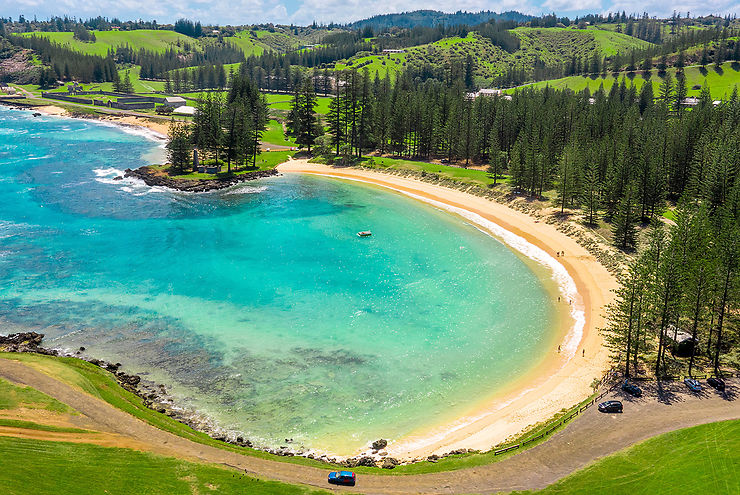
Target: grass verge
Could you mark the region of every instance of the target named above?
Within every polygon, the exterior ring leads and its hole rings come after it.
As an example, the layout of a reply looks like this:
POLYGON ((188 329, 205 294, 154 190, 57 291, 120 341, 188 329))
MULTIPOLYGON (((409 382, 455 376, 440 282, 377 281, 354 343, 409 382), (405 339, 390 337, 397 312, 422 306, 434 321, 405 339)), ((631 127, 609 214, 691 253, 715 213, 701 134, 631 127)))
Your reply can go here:
POLYGON ((297 495, 327 493, 298 486, 244 476, 235 471, 208 464, 193 463, 173 458, 125 449, 101 447, 87 444, 76 444, 0 437, 0 456, 3 468, 0 472, 0 493, 11 495, 90 495, 103 493, 112 494, 149 494, 188 495, 195 493, 230 493, 276 495, 297 495))

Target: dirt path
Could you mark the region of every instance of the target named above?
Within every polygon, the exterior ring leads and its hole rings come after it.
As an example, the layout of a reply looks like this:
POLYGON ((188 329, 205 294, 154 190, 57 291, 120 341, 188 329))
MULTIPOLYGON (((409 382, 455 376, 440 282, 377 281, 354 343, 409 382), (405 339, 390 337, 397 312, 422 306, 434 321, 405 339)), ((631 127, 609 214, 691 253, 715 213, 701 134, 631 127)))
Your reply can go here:
MULTIPOLYGON (((668 384, 660 399, 655 386, 644 386, 645 395, 641 399, 626 398, 619 390, 606 398, 619 398, 625 402, 625 412, 621 414, 602 414, 592 407, 548 441, 522 453, 494 464, 457 471, 411 476, 360 475, 356 488, 348 490, 369 494, 462 493, 480 493, 543 488, 594 460, 656 435, 677 429, 710 422, 740 418, 740 379, 728 380, 727 394, 721 395, 710 389, 698 394, 688 394, 681 383, 668 384)), ((155 428, 97 399, 16 361, 0 358, 0 377, 17 383, 31 386, 67 404, 86 416, 95 425, 97 430, 126 438, 129 445, 139 445, 141 449, 182 458, 226 465, 262 477, 325 488, 329 488, 325 480, 328 469, 320 469, 246 456, 193 442, 155 428)))

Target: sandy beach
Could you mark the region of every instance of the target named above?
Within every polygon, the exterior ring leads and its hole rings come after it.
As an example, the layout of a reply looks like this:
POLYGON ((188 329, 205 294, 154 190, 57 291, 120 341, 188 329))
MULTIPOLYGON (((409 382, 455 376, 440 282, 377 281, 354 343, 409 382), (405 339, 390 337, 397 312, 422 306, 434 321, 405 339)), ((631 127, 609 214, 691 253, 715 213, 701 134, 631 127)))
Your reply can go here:
MULTIPOLYGON (((134 116, 121 116, 110 114, 97 114, 94 116, 86 116, 82 117, 90 120, 107 121, 118 125, 140 127, 148 129, 160 135, 163 139, 168 135, 169 125, 169 121, 149 119, 144 117, 134 116)), ((54 105, 45 105, 47 106, 30 107, 29 110, 52 116, 71 116, 69 112, 65 109, 54 105)))
MULTIPOLYGON (((476 216, 486 220, 477 222, 479 227, 490 232, 490 222, 520 237, 554 257, 565 269, 575 283, 578 294, 572 303, 584 311, 585 321, 582 334, 571 352, 558 351, 557 347, 526 377, 512 381, 512 385, 483 406, 451 424, 440 425, 432 430, 418 431, 388 446, 387 454, 402 459, 420 458, 433 454, 440 455, 461 448, 487 450, 530 426, 545 420, 591 395, 591 382, 602 377, 608 367, 608 353, 598 329, 604 326, 603 309, 613 297, 612 289, 617 287, 616 280, 596 258, 574 240, 552 226, 501 204, 459 191, 420 181, 366 170, 342 168, 310 163, 306 160, 292 160, 278 166, 279 172, 314 174, 361 181, 388 188, 433 204, 438 203, 470 213, 465 219, 474 223, 476 216), (561 250, 565 256, 556 256, 561 250)), ((569 343, 569 329, 575 322, 568 316, 569 308, 565 307, 560 344, 564 350, 569 343)))

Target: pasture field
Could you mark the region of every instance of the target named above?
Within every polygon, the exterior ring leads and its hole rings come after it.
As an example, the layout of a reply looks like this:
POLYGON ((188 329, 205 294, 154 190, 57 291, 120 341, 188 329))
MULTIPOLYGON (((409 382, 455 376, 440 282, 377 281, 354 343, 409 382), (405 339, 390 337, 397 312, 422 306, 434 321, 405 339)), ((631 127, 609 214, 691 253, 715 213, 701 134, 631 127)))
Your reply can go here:
POLYGON ((96 42, 84 42, 74 39, 72 32, 43 32, 23 33, 22 36, 40 36, 45 37, 52 41, 87 54, 96 55, 106 55, 110 49, 115 50, 119 46, 128 45, 136 50, 142 48, 160 53, 171 47, 179 50, 177 42, 194 44, 198 43, 191 38, 173 31, 163 30, 142 30, 128 31, 92 31, 96 37, 96 42))
MULTIPOLYGON (((740 64, 733 62, 725 62, 718 70, 713 63, 705 68, 698 66, 691 66, 684 69, 688 90, 688 96, 698 96, 705 82, 709 87, 712 98, 721 99, 731 96, 735 86, 740 85, 740 64)), ((523 87, 543 88, 547 86, 557 89, 570 89, 577 92, 588 87, 592 94, 603 84, 607 93, 615 81, 621 81, 622 77, 626 78, 627 84, 634 83, 638 89, 648 80, 653 86, 653 92, 656 97, 662 80, 655 69, 650 72, 650 77, 646 79, 640 71, 632 73, 620 73, 617 78, 610 72, 604 79, 600 76, 573 76, 557 79, 537 82, 523 87)), ((672 75, 675 82, 676 68, 670 68, 666 72, 672 75)), ((510 93, 516 90, 512 89, 506 91, 510 93)))

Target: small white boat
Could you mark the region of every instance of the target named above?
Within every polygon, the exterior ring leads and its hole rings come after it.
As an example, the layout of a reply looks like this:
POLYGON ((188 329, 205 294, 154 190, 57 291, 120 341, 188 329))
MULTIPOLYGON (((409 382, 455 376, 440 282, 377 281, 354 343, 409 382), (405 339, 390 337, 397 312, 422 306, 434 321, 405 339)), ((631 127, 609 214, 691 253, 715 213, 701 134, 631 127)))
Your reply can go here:
POLYGON ((372 232, 370 231, 361 231, 356 234, 360 237, 368 237, 372 235, 372 232))

